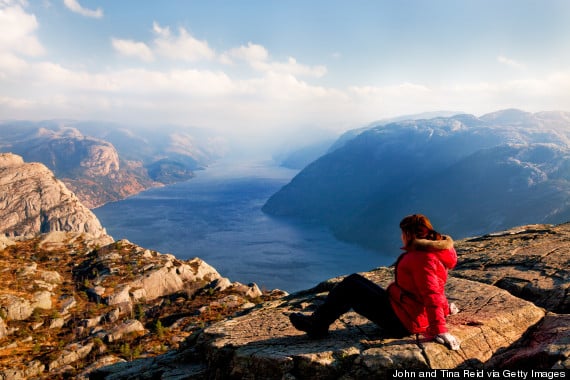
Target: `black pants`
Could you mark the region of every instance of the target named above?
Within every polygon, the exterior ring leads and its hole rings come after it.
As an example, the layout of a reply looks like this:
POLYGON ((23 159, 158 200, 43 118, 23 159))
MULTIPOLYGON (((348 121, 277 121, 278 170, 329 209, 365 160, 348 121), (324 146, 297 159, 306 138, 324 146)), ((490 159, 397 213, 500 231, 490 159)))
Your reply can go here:
POLYGON ((319 306, 313 315, 319 323, 329 325, 342 315, 352 309, 384 329, 388 335, 395 337, 402 337, 409 334, 392 309, 387 291, 373 282, 358 274, 351 274, 334 287, 329 293, 323 305, 319 306))

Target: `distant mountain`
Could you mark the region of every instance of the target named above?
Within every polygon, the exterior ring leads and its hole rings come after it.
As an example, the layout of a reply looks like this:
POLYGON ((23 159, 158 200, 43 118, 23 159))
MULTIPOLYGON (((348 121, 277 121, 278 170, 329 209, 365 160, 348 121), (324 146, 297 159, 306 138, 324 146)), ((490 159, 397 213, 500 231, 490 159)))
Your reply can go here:
POLYGON ((306 167, 287 185, 269 199, 262 209, 269 214, 303 219, 329 226, 339 238, 379 249, 397 249, 398 221, 409 213, 424 213, 431 217, 436 227, 459 238, 483 233, 526 223, 559 223, 567 220, 570 215, 570 113, 558 112, 529 113, 517 110, 505 110, 478 117, 470 115, 462 115, 396 122, 367 129, 337 149, 331 151, 306 167))
POLYGON ((215 136, 200 135, 196 132, 197 137, 192 135, 194 131, 167 127, 156 130, 141 128, 132 128, 106 123, 93 123, 57 120, 38 122, 5 122, 0 124, 0 152, 12 152, 22 156, 27 162, 42 162, 77 195, 86 206, 93 208, 109 202, 119 200, 154 186, 187 180, 194 176, 194 171, 204 168, 223 153, 223 146, 215 136))
POLYGON ((373 122, 363 127, 347 131, 344 133, 330 146, 329 151, 335 150, 343 146, 347 142, 351 140, 363 132, 372 128, 393 123, 411 120, 431 119, 438 117, 449 117, 460 114, 460 112, 446 111, 439 111, 435 112, 429 112, 407 115, 384 119, 373 122))
POLYGON ((335 140, 327 138, 304 147, 293 150, 283 154, 279 154, 274 157, 274 160, 281 166, 292 169, 302 169, 320 157, 328 151, 335 140))

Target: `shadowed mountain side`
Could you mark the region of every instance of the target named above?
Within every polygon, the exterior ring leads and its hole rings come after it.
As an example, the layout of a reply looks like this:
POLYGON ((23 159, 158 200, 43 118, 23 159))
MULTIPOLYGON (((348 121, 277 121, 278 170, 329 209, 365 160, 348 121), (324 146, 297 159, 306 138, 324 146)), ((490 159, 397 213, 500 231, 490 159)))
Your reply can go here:
MULTIPOLYGON (((570 219, 570 150, 549 144, 502 146, 481 150, 436 173, 428 179, 418 179, 414 184, 396 193, 379 194, 361 213, 350 218, 335 228, 336 235, 342 239, 351 240, 379 249, 385 248, 390 242, 382 231, 390 231, 392 236, 398 233, 397 228, 401 216, 420 211, 430 217, 437 229, 458 237, 474 236, 522 224, 535 223, 560 223, 570 219)), ((398 248, 393 246, 392 251, 398 248)))
POLYGON ((306 167, 288 184, 270 198, 262 209, 272 215, 297 218, 328 226, 339 238, 378 249, 398 249, 390 245, 401 217, 412 212, 426 213, 438 228, 457 237, 473 236, 526 223, 538 222, 559 223, 566 221, 570 214, 568 195, 570 187, 570 115, 566 113, 541 113, 531 114, 515 110, 506 110, 478 118, 468 115, 394 123, 369 129, 306 167))

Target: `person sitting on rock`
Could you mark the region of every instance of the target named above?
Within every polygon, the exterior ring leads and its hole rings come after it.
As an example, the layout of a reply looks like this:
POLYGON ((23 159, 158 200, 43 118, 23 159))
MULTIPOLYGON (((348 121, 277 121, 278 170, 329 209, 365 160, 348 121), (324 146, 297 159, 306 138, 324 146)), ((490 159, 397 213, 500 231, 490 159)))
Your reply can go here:
POLYGON ((346 277, 330 291, 324 302, 310 315, 295 312, 288 316, 294 328, 307 333, 312 338, 324 337, 328 332, 329 326, 338 318, 351 309, 387 330, 395 337, 401 337, 411 334, 420 334, 431 340, 435 340, 453 350, 461 348, 458 339, 447 331, 446 316, 458 311, 457 306, 448 303, 444 290, 447 279, 447 271, 456 265, 457 257, 452 238, 436 232, 428 218, 420 213, 405 217, 400 223, 403 252, 395 263, 395 279, 386 289, 358 274, 352 274, 346 277))

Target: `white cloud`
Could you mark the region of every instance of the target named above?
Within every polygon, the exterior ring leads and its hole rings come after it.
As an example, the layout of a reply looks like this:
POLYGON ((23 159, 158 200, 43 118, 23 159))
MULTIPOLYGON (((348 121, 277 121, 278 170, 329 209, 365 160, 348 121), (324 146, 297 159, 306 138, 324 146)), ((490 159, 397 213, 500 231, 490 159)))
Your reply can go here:
POLYGON ((257 71, 269 73, 274 72, 298 76, 323 77, 327 72, 326 66, 309 66, 298 63, 295 58, 289 57, 286 62, 271 61, 269 53, 266 48, 260 45, 249 42, 247 46, 242 46, 231 49, 221 56, 221 62, 230 64, 237 60, 244 61, 257 71))
POLYGON ((260 61, 252 63, 252 67, 258 70, 268 72, 277 72, 288 73, 292 75, 299 76, 307 76, 319 78, 323 76, 328 72, 325 66, 309 66, 298 63, 295 58, 289 57, 286 62, 266 62, 260 61))
MULTIPOLYGON (((25 12, 24 3, 16 0, 0 0, 0 115, 4 118, 69 118, 126 121, 136 123, 174 123, 215 128, 236 134, 263 135, 275 140, 279 133, 294 126, 318 125, 341 129, 360 126, 380 118, 427 111, 450 109, 478 114, 502 108, 515 107, 533 111, 544 109, 570 110, 570 70, 533 77, 525 70, 518 72, 517 79, 492 82, 457 81, 452 84, 427 85, 419 81, 411 82, 397 81, 390 85, 362 85, 343 88, 319 85, 315 79, 327 75, 327 67, 319 65, 312 66, 298 62, 295 58, 275 59, 266 47, 250 42, 218 54, 204 41, 196 39, 184 27, 175 31, 154 22, 152 38, 145 42, 118 38, 111 39, 111 46, 119 54, 157 64, 141 68, 117 68, 110 66, 94 70, 78 69, 82 65, 72 66, 40 59, 44 49, 37 39, 38 23, 34 16, 25 12), (207 61, 210 69, 198 69, 178 64, 169 67, 167 60, 190 62, 207 61)), ((525 68, 522 64, 505 57, 497 57, 498 62, 512 67, 525 68)))
POLYGON ((154 55, 152 51, 145 43, 122 39, 118 39, 112 38, 112 44, 113 48, 122 55, 135 57, 147 62, 154 61, 154 55))
POLYGON ((95 10, 88 9, 81 6, 77 0, 63 0, 65 6, 73 12, 77 13, 83 16, 93 18, 103 18, 103 11, 100 7, 95 10))
POLYGON ((517 70, 522 70, 526 68, 527 67, 523 64, 514 60, 501 55, 497 57, 497 61, 500 63, 517 70))
POLYGON ((23 9, 20 2, 8 1, 4 0, 0 5, 0 52, 9 52, 31 56, 38 56, 44 53, 44 49, 37 38, 35 34, 39 26, 35 16, 27 13, 23 9))
POLYGON ((221 58, 222 62, 229 63, 233 63, 234 59, 245 61, 251 64, 258 62, 263 62, 269 59, 269 54, 267 49, 260 45, 249 42, 247 46, 242 46, 235 48, 231 49, 222 55, 221 58))
POLYGON ((184 28, 180 27, 178 36, 172 35, 168 27, 164 28, 155 22, 153 25, 153 30, 156 36, 153 42, 154 46, 154 50, 157 54, 170 59, 187 61, 192 62, 202 60, 213 60, 216 54, 209 46, 206 41, 201 41, 193 37, 184 28))

